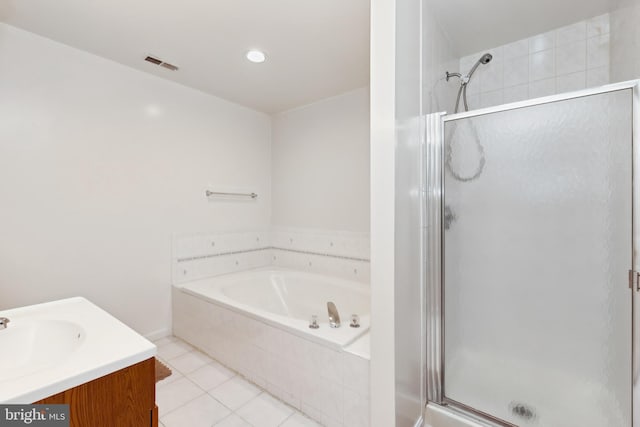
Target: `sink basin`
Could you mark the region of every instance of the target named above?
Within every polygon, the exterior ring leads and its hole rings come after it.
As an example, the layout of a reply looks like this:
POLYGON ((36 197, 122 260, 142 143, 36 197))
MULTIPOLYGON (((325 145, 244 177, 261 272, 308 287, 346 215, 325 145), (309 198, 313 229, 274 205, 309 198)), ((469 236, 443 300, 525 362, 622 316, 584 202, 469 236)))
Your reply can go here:
POLYGON ((133 365, 153 357, 156 353, 155 345, 103 310, 81 296, 57 301, 0 311, 0 316, 10 319, 7 329, 0 329, 0 404, 26 404, 35 402, 133 365))
POLYGON ((57 364, 79 348, 84 341, 85 331, 80 325, 67 321, 50 319, 52 320, 22 320, 11 322, 7 328, 0 331, 0 348, 8 350, 0 352, 0 377, 6 380, 31 374, 57 364))

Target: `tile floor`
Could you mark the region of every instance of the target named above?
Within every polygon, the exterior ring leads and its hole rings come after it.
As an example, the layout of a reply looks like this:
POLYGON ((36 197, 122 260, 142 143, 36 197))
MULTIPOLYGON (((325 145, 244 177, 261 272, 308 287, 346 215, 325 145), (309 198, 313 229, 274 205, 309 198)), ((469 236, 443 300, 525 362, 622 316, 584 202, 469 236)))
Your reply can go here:
POLYGON ((154 342, 158 347, 158 358, 172 369, 172 375, 157 383, 156 400, 160 414, 160 427, 294 427, 319 427, 320 425, 299 412, 192 347, 188 344, 174 337, 167 337, 154 342))

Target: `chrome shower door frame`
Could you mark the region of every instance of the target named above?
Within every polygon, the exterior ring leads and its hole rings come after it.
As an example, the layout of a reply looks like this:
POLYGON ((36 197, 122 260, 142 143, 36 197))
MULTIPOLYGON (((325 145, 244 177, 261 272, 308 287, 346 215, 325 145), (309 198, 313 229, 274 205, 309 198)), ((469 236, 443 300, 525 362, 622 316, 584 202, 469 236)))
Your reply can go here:
MULTIPOLYGON (((445 122, 579 98, 630 89, 632 96, 632 210, 630 216, 632 231, 632 257, 629 261, 629 268, 635 272, 640 272, 640 172, 640 143, 640 79, 578 91, 449 115, 444 112, 431 114, 424 116, 425 141, 424 146, 425 181, 423 185, 424 211, 422 217, 425 231, 423 241, 425 292, 425 305, 426 357, 423 378, 426 389, 426 398, 423 405, 437 404, 453 414, 462 415, 479 425, 494 426, 513 426, 506 422, 444 397, 444 306, 443 302, 444 270, 443 258, 444 212, 444 126, 445 122)), ((632 319, 632 377, 630 383, 630 392, 632 396, 632 427, 640 427, 640 283, 636 289, 631 289, 632 319)))

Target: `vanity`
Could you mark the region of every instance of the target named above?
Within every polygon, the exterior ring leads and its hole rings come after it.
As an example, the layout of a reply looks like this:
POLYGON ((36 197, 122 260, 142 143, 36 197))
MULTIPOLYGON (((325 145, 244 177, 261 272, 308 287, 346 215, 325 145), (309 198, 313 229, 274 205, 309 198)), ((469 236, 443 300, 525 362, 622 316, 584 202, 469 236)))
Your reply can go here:
POLYGON ((0 318, 8 319, 4 329, 0 329, 0 390, 0 403, 69 404, 70 427, 117 427, 158 426, 158 415, 155 400, 155 345, 106 312, 84 298, 78 297, 10 310, 0 311, 0 318))

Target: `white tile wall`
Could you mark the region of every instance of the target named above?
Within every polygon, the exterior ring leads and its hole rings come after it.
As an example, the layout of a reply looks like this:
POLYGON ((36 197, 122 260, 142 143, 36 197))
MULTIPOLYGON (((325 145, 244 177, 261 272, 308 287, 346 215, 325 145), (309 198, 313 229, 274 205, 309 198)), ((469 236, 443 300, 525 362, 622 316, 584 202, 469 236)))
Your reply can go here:
MULTIPOLYGON (((333 349, 305 339, 174 289, 173 302, 174 335, 183 339, 234 370, 290 405, 327 426, 350 427, 369 427, 369 359, 340 349, 333 349)), ((179 363, 183 370, 189 370, 197 365, 199 358, 181 356, 171 360, 172 365, 179 363)), ((241 403, 236 402, 225 402, 225 391, 218 387, 219 395, 211 394, 232 410, 241 403)), ((248 389, 244 394, 236 390, 229 395, 239 396, 252 392, 248 389)), ((243 418, 250 419, 252 409, 248 408, 243 418)))
POLYGON ((369 242, 369 233, 358 233, 279 228, 274 230, 230 233, 206 233, 173 235, 172 275, 174 284, 244 270, 272 265, 340 277, 367 283, 370 281, 369 242))
MULTIPOLYGON (((622 6, 611 13, 610 23, 611 47, 611 75, 612 81, 623 81, 637 79, 640 75, 640 27, 638 23, 640 19, 640 5, 635 2, 626 2, 622 6)), ((604 34, 606 29, 597 35, 604 34)))
MULTIPOLYGON (((606 14, 502 46, 488 49, 460 58, 460 71, 465 75, 476 61, 486 52, 493 54, 493 59, 489 64, 480 66, 474 75, 467 91, 470 109, 482 108, 512 102, 597 86, 609 83, 610 41, 609 33, 610 15, 606 14)), ((447 107, 452 111, 455 103, 455 98, 447 107)))

